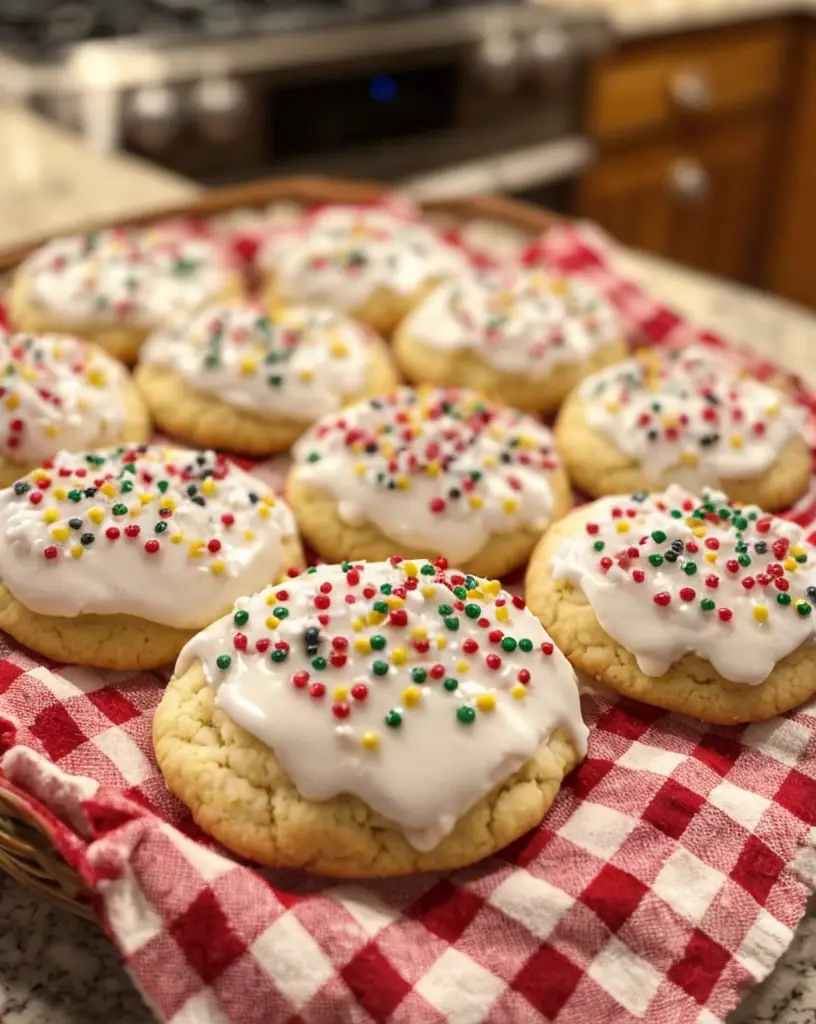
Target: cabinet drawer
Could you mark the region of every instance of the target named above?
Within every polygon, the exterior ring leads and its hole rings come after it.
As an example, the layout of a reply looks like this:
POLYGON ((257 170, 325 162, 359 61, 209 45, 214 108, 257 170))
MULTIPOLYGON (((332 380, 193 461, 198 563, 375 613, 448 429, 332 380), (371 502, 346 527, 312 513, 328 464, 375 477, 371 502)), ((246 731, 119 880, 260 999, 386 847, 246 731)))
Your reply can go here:
POLYGON ((639 44, 598 63, 591 90, 589 116, 591 134, 599 140, 608 140, 672 127, 689 120, 699 120, 773 101, 780 95, 784 78, 788 25, 784 21, 713 32, 703 35, 639 44))

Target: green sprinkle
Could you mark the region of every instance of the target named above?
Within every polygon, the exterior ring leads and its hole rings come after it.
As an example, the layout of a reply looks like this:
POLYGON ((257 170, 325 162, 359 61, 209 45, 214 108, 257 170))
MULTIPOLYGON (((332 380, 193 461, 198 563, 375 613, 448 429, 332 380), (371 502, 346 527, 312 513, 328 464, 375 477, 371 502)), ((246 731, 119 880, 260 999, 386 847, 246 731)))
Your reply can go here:
POLYGON ((445 604, 441 604, 438 608, 438 612, 441 617, 445 617, 449 615, 454 611, 451 605, 445 604))
POLYGON ((162 493, 166 493, 169 486, 169 481, 163 480, 157 483, 158 490, 162 493))
POLYGON ((702 610, 707 612, 714 610, 715 606, 715 602, 709 598, 704 598, 701 602, 701 606, 702 610))
POLYGON ((781 592, 777 594, 776 600, 779 604, 787 606, 787 605, 791 604, 792 599, 789 593, 781 592))
POLYGON ((455 691, 458 687, 458 680, 454 677, 446 677, 443 681, 443 686, 446 691, 451 692, 455 691))
POLYGON ((721 520, 726 520, 730 518, 732 513, 730 509, 726 507, 718 509, 718 515, 721 520))
POLYGON ((519 647, 523 652, 528 653, 533 650, 533 644, 531 640, 527 638, 524 638, 519 641, 519 647))
POLYGON ((289 609, 280 605, 276 605, 274 611, 274 615, 279 619, 285 618, 289 616, 289 609))
POLYGON ((797 602, 795 607, 799 615, 803 617, 810 615, 811 611, 811 605, 807 602, 802 600, 797 602))
POLYGON ((689 576, 694 576, 697 572, 697 563, 689 561, 684 564, 682 568, 684 573, 689 576))
POLYGON ((466 705, 458 708, 456 713, 459 721, 464 724, 472 724, 476 717, 476 711, 471 707, 466 705))
POLYGON ((605 541, 599 540, 594 542, 593 546, 594 550, 600 552, 604 550, 605 546, 605 541))
POLYGON ((112 512, 114 516, 119 516, 126 515, 128 511, 126 504, 118 503, 113 505, 112 512))
POLYGON ((81 490, 70 490, 67 496, 71 501, 77 502, 81 500, 83 496, 81 490))
POLYGON ((513 652, 517 646, 517 642, 514 638, 509 636, 505 636, 501 641, 501 648, 507 652, 513 652))
MULTIPOLYGON (((276 374, 267 377, 267 382, 270 387, 278 387, 282 385, 283 381, 283 376, 276 374)), ((320 456, 314 457, 317 453, 311 453, 308 458, 311 462, 317 461, 320 456)))
POLYGON ((121 484, 120 489, 121 493, 130 493, 133 489, 133 483, 128 480, 124 480, 121 484))
POLYGON ((425 669, 420 667, 416 667, 412 670, 411 675, 412 681, 418 684, 422 684, 425 683, 427 677, 427 673, 425 669))
POLYGON ((226 654, 222 654, 217 657, 216 662, 217 667, 222 670, 227 670, 230 666, 232 660, 230 656, 226 654))
POLYGON ((307 457, 307 461, 310 463, 314 463, 320 460, 321 456, 318 452, 311 452, 307 457))
POLYGON ((662 543, 668 538, 665 532, 661 530, 656 530, 651 533, 652 539, 657 543, 662 543))
POLYGON ((431 575, 435 575, 436 570, 432 564, 426 563, 420 569, 420 573, 427 576, 431 575))
POLYGON ((468 618, 475 619, 479 618, 481 611, 479 605, 475 604, 467 604, 464 609, 465 614, 468 618))
POLYGON ((732 521, 735 528, 739 530, 743 530, 747 528, 748 524, 748 520, 741 516, 735 516, 732 521))
POLYGON ((325 658, 320 656, 314 658, 311 662, 311 667, 317 671, 324 671, 327 666, 327 662, 325 658))
POLYGON ((648 560, 653 566, 658 567, 663 564, 664 558, 659 554, 655 553, 648 556, 648 560))
POLYGON ((288 652, 285 650, 274 649, 272 652, 270 657, 273 662, 280 663, 286 660, 288 652))
POLYGON ((389 666, 387 662, 381 660, 377 660, 372 663, 372 670, 375 675, 379 676, 383 676, 387 674, 389 670, 389 666))
POLYGON ((249 621, 249 613, 245 610, 239 610, 234 613, 233 621, 236 626, 243 627, 249 621))
POLYGON ((389 597, 392 593, 392 586, 386 582, 385 584, 381 585, 380 590, 381 593, 389 597))
POLYGON ((452 616, 446 617, 444 621, 447 628, 452 631, 457 631, 459 628, 459 618, 452 616))
POLYGON ((467 591, 463 586, 458 586, 453 589, 454 595, 461 600, 464 600, 467 596, 467 591))
POLYGON ((370 638, 370 642, 372 649, 380 651, 384 649, 386 645, 386 637, 376 634, 370 638))
POLYGON ((68 524, 70 528, 76 530, 81 529, 82 525, 82 520, 79 518, 72 518, 68 520, 68 524))
POLYGON ((382 614, 387 614, 389 610, 389 605, 385 602, 377 601, 372 605, 372 609, 376 612, 382 614))
POLYGON ((399 710, 393 709, 386 714, 384 721, 386 726, 390 728, 399 728, 402 724, 402 714, 399 710))
POLYGON ((674 509, 670 513, 671 517, 675 519, 682 519, 683 515, 682 511, 674 509))
POLYGON ((741 566, 746 567, 751 564, 751 560, 749 556, 745 554, 739 554, 737 561, 741 566))
POLYGON ((160 521, 155 524, 154 528, 154 532, 158 534, 164 533, 167 529, 167 523, 163 521, 160 521))

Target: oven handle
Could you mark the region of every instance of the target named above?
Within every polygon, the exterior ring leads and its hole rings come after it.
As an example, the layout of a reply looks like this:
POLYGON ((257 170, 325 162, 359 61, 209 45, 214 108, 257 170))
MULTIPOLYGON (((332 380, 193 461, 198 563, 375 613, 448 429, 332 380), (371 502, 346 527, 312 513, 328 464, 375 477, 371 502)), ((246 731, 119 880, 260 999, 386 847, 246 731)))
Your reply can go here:
POLYGON ((471 196, 481 194, 518 192, 550 185, 578 175, 593 161, 595 149, 590 139, 575 135, 477 160, 468 161, 427 174, 411 178, 400 183, 401 187, 416 199, 429 200, 471 196))

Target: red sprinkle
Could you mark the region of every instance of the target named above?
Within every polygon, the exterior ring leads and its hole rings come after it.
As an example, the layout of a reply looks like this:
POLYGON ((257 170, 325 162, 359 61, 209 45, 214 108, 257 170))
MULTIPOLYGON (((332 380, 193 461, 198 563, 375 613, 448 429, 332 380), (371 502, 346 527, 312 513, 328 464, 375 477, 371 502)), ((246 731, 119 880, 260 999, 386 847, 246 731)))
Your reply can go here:
POLYGON ((270 640, 267 638, 261 638, 256 641, 255 647, 258 652, 262 654, 268 650, 270 646, 270 640))
POLYGON ((354 699, 361 702, 367 698, 368 694, 368 687, 363 683, 359 683, 352 686, 351 693, 354 699))
POLYGON ((632 571, 631 575, 634 582, 636 583, 640 583, 644 582, 645 578, 645 571, 637 569, 632 571))
POLYGON ((468 638, 462 643, 462 648, 463 652, 467 654, 471 654, 475 653, 478 649, 478 644, 476 640, 472 638, 468 638))
POLYGON ((719 585, 719 577, 715 574, 710 574, 705 577, 705 582, 706 586, 710 589, 717 589, 719 585))
POLYGON ((217 538, 213 538, 208 542, 207 547, 211 553, 215 553, 219 551, 221 547, 221 542, 217 538))
MULTIPOLYGON (((291 680, 295 687, 300 689, 305 688, 309 680, 309 673, 306 671, 298 671, 292 675, 291 680)), ((321 683, 316 685, 322 685, 321 683)), ((311 695, 315 697, 315 694, 311 695)))
POLYGON ((755 528, 757 532, 762 534, 767 533, 770 529, 773 521, 769 518, 764 518, 757 521, 755 525, 755 528))
POLYGON ((502 660, 498 654, 491 653, 486 656, 485 661, 488 668, 492 670, 498 670, 501 666, 502 660))
POLYGON ((360 576, 358 570, 352 569, 347 572, 346 577, 346 581, 349 586, 353 586, 358 584, 360 580, 360 576))
POLYGON ((403 609, 395 609, 391 611, 389 618, 389 623, 395 627, 406 627, 408 622, 407 612, 403 609))
POLYGON ((429 670, 429 674, 431 678, 438 679, 444 677, 445 673, 445 667, 441 664, 437 663, 432 666, 429 670))
POLYGON ((662 591, 656 593, 653 597, 653 602, 662 607, 668 606, 671 601, 671 596, 667 591, 662 591))
POLYGON ((601 558, 599 563, 600 567, 603 572, 607 572, 614 564, 612 559, 606 556, 601 558))
POLYGON ((332 639, 332 647, 336 650, 344 651, 348 649, 349 642, 347 638, 342 636, 338 636, 332 639))
POLYGON ((586 532, 591 535, 597 534, 599 530, 599 526, 594 523, 587 523, 586 526, 586 532))
POLYGON ((529 671, 525 668, 523 668, 518 671, 517 677, 518 681, 525 685, 529 683, 531 677, 529 671))
POLYGON ((153 538, 146 541, 144 545, 145 551, 150 554, 153 554, 159 551, 160 545, 159 541, 153 538))
POLYGON ((756 585, 756 580, 750 576, 746 576, 741 580, 741 584, 745 590, 750 590, 756 585))
POLYGON ((330 598, 323 594, 318 594, 314 600, 314 605, 319 609, 324 610, 330 607, 331 602, 330 598))
POLYGON ((108 539, 112 541, 117 540, 120 536, 120 532, 119 528, 113 526, 106 529, 105 534, 108 539))
POLYGON ((432 513, 440 514, 445 511, 446 503, 443 498, 438 497, 432 499, 429 503, 429 508, 432 513))
POLYGON ((513 606, 519 609, 523 609, 527 606, 524 598, 519 595, 513 595, 512 600, 513 606))
POLYGON ((238 650, 243 651, 247 649, 248 641, 245 634, 238 632, 233 636, 233 646, 238 650))
POLYGON ((228 512, 221 515, 221 521, 224 525, 228 527, 233 525, 235 521, 233 513, 228 512))
POLYGON ((347 655, 341 652, 334 651, 330 656, 330 662, 333 667, 340 668, 346 664, 347 660, 347 655))
POLYGON ((734 573, 738 572, 740 567, 738 561, 734 559, 729 559, 726 563, 726 567, 730 573, 734 573))
POLYGON ((326 689, 324 683, 316 682, 309 685, 309 693, 311 697, 318 699, 323 697, 326 689))
POLYGON ((730 608, 723 607, 723 608, 718 609, 718 615, 721 621, 726 622, 730 621, 733 614, 730 608))
POLYGON ((43 549, 43 554, 46 559, 51 560, 57 558, 59 554, 59 551, 57 547, 53 545, 50 545, 43 549))
POLYGON ((494 629, 489 632, 488 637, 489 642, 493 644, 499 644, 504 635, 502 631, 498 629, 494 629))
POLYGON ((39 504, 42 500, 43 496, 40 491, 32 491, 29 495, 29 501, 35 505, 39 504))
POLYGON ((540 649, 545 656, 551 656, 554 650, 554 645, 550 642, 541 642, 540 649))
POLYGON ((332 707, 332 712, 335 717, 339 719, 344 719, 348 717, 350 713, 350 706, 346 703, 335 703, 332 707))
POLYGON ((684 587, 678 592, 682 600, 688 602, 694 600, 696 593, 694 589, 689 587, 684 587))

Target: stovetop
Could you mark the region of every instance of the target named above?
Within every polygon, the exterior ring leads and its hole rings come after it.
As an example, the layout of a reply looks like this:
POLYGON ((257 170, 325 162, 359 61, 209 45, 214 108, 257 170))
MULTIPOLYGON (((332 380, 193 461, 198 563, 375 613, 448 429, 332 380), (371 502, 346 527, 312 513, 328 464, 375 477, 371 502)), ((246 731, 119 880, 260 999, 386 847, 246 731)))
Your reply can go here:
POLYGON ((374 18, 405 16, 442 8, 477 6, 484 0, 0 0, 0 49, 27 62, 50 61, 72 47, 89 41, 157 38, 179 42, 241 37, 258 32, 275 33, 306 28, 348 24, 374 18))

